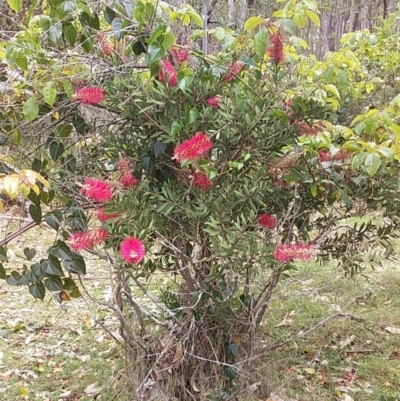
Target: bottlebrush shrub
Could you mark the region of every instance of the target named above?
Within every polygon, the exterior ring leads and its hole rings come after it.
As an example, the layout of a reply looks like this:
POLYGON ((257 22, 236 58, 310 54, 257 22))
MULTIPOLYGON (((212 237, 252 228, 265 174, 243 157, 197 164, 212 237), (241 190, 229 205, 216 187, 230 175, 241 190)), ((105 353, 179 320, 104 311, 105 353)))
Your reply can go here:
MULTIPOLYGON (((172 33, 160 25, 148 48, 149 71, 133 67, 110 69, 98 85, 78 91, 68 107, 62 104, 58 132, 63 132, 64 116, 80 122, 78 102, 109 111, 113 117, 98 142, 89 143, 88 159, 80 162, 80 172, 58 169, 57 184, 62 176, 66 185, 59 185, 65 207, 45 213, 44 220, 62 236, 49 250, 49 256, 22 273, 1 274, 12 284, 28 283, 32 294, 43 300, 45 290, 75 292, 77 285, 66 274, 85 274, 84 256, 88 250, 106 260, 113 282, 115 304, 110 305, 120 319, 122 334, 135 370, 130 373, 142 397, 157 399, 156 391, 160 388, 167 399, 194 400, 218 394, 222 385, 228 396, 247 383, 236 366, 249 371, 256 353, 258 329, 282 274, 296 265, 300 270, 305 262, 335 258, 350 275, 365 267, 359 256, 359 247, 377 241, 388 247, 388 239, 398 224, 398 213, 386 213, 385 227, 377 227, 373 221, 351 226, 349 220, 375 209, 398 210, 398 167, 387 161, 378 165, 373 176, 361 164, 370 155, 347 150, 341 163, 322 164, 318 150, 330 148, 327 142, 340 139, 331 125, 319 123, 329 117, 330 110, 302 92, 292 72, 286 75, 281 35, 254 47, 252 39, 267 37, 266 28, 254 38, 240 36, 234 46, 241 54, 226 52, 211 57, 193 49, 181 65, 171 65, 167 44, 157 51, 158 42, 172 33), (318 127, 312 135, 299 132, 299 122, 318 127), (284 103, 291 96, 290 106, 284 103)), ((58 137, 50 140, 52 158, 66 165, 70 158, 60 157, 58 137)), ((42 221, 37 208, 41 201, 34 193, 30 197, 32 214, 42 221)), ((87 133, 76 123, 74 127, 81 136, 87 133)))

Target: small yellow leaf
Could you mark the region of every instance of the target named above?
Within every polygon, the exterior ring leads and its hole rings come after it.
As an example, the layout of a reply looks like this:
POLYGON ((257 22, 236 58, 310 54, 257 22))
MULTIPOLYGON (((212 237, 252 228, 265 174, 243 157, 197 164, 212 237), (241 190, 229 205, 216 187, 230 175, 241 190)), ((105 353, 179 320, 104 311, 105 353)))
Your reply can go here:
POLYGON ((20 396, 22 397, 26 397, 29 393, 29 392, 26 388, 22 387, 20 389, 20 396))
POLYGON ((57 120, 59 120, 59 114, 56 110, 52 115, 53 118, 57 120))
POLYGON ((37 185, 33 185, 32 187, 31 185, 31 189, 37 194, 35 195, 39 195, 40 194, 40 190, 38 186, 37 185))
POLYGON ((0 202, 0 211, 1 213, 4 209, 4 205, 3 202, 0 202))
POLYGON ((24 197, 25 198, 27 198, 30 192, 30 188, 26 185, 27 184, 21 183, 19 187, 19 189, 21 193, 24 197))
POLYGON ((17 197, 17 196, 19 192, 19 179, 16 177, 10 176, 6 176, 3 183, 4 186, 3 191, 11 200, 17 197))
MULTIPOLYGON (((36 176, 34 171, 30 170, 25 170, 25 178, 28 183, 29 186, 34 185, 35 185, 36 180, 36 176)), ((25 180, 24 181, 25 183, 25 180)))
POLYGON ((36 179, 46 187, 46 188, 50 186, 48 181, 42 176, 38 173, 33 171, 33 172, 35 175, 36 179))

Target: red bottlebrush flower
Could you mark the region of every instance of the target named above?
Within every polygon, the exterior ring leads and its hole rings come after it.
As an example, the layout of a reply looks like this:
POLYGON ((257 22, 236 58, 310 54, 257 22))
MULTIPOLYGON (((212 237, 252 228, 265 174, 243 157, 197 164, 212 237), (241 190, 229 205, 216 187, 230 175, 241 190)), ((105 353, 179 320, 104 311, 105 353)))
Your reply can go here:
POLYGON ((204 190, 210 188, 212 185, 212 183, 205 173, 198 172, 194 174, 193 185, 199 187, 199 188, 204 190))
POLYGON ((96 35, 100 48, 104 55, 108 56, 112 54, 113 51, 111 46, 104 33, 100 32, 96 35))
POLYGON ((177 82, 177 73, 172 65, 169 61, 165 60, 161 60, 160 63, 160 69, 158 77, 160 81, 168 86, 176 86, 177 82))
POLYGON ((225 79, 225 82, 229 82, 233 80, 236 76, 242 69, 244 65, 243 62, 239 61, 236 61, 231 67, 225 79))
POLYGON ((296 260, 304 260, 302 261, 309 260, 313 255, 313 246, 310 244, 297 243, 299 244, 288 245, 280 244, 276 249, 273 256, 277 260, 281 262, 286 262, 296 260))
POLYGON ((128 263, 136 264, 140 262, 144 259, 145 253, 145 248, 143 242, 139 239, 135 237, 129 237, 124 240, 121 244, 120 249, 120 253, 123 259, 128 263))
POLYGON ((170 52, 173 58, 180 64, 187 60, 189 57, 189 52, 187 49, 183 49, 173 48, 175 49, 171 49, 170 52))
POLYGON ((277 223, 278 222, 276 218, 270 215, 266 214, 263 214, 259 216, 258 223, 260 225, 267 228, 272 229, 276 227, 277 223))
POLYGON ((332 155, 329 151, 325 150, 322 150, 318 152, 320 162, 339 161, 343 161, 349 158, 350 154, 346 151, 342 149, 341 149, 334 155, 332 155))
POLYGON ((96 209, 96 215, 98 220, 102 222, 105 222, 112 218, 119 217, 120 215, 120 213, 106 213, 104 208, 103 207, 96 209))
POLYGON ((128 188, 133 186, 137 186, 139 183, 139 182, 132 174, 128 172, 129 173, 124 173, 121 177, 119 181, 120 181, 124 188, 128 188))
POLYGON ((104 93, 102 89, 98 87, 88 87, 80 89, 79 89, 75 91, 74 96, 74 101, 76 101, 85 104, 97 104, 101 103, 104 99, 105 97, 104 93))
POLYGON ((269 56, 274 62, 278 64, 284 61, 283 44, 282 40, 282 36, 280 32, 275 32, 270 38, 270 44, 267 50, 269 56))
POLYGON ((179 162, 187 160, 194 160, 198 158, 212 149, 213 145, 211 141, 207 135, 203 132, 197 132, 191 139, 183 141, 179 146, 177 146, 174 152, 174 158, 179 162))
POLYGON ((220 106, 219 101, 220 103, 220 97, 217 95, 216 95, 206 100, 206 103, 210 106, 215 108, 219 108, 220 106))
POLYGON ((68 241, 70 244, 71 248, 75 251, 93 248, 92 247, 99 244, 109 237, 109 233, 105 230, 101 228, 97 228, 86 232, 77 232, 72 234, 68 237, 68 241))
POLYGON ((85 185, 82 189, 82 193, 94 201, 99 202, 106 202, 112 198, 112 190, 110 184, 100 179, 86 178, 85 181, 85 185))
POLYGON ((321 122, 320 122, 313 124, 309 124, 303 120, 301 119, 296 119, 295 122, 294 122, 298 129, 300 137, 301 136, 309 136, 316 135, 323 130, 323 126, 321 122))
POLYGON ((131 169, 131 167, 128 160, 126 159, 120 159, 117 163, 117 169, 123 174, 130 173, 131 169))
POLYGON ((330 152, 325 150, 322 150, 318 152, 319 160, 320 162, 324 162, 329 161, 331 160, 331 156, 330 152))

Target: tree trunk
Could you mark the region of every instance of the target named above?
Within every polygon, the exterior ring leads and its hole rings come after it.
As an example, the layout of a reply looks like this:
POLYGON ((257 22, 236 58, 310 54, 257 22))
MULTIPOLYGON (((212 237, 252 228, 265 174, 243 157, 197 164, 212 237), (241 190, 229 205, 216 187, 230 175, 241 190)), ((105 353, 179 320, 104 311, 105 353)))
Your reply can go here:
POLYGON ((236 26, 240 29, 242 29, 247 16, 247 0, 239 0, 237 4, 237 22, 238 26, 236 26))

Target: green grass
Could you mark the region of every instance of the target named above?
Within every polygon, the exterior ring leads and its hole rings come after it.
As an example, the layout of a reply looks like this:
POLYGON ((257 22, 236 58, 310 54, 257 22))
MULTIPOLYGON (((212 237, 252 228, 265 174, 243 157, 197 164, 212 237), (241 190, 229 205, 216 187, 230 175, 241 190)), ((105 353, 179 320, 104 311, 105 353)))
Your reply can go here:
POLYGON ((269 343, 271 337, 281 342, 314 325, 347 304, 352 303, 342 312, 350 316, 335 319, 306 337, 293 342, 268 354, 264 360, 259 362, 257 369, 261 377, 265 377, 269 389, 277 391, 285 400, 289 398, 298 401, 321 400, 338 400, 345 399, 345 395, 356 401, 395 401, 400 391, 400 299, 398 295, 400 286, 399 269, 390 267, 351 279, 329 266, 299 266, 299 272, 280 284, 276 298, 272 303, 264 324, 263 330, 269 343), (389 332, 384 329, 388 326, 399 328, 399 334, 389 332))

